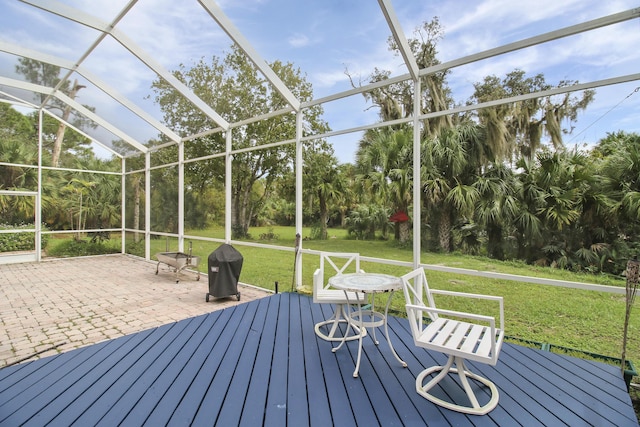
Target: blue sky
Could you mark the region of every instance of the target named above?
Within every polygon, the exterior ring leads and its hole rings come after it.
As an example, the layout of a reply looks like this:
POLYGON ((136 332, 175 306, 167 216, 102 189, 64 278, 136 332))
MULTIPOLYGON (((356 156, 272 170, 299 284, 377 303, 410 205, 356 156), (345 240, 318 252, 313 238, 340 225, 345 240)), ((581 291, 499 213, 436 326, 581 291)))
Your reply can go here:
MULTIPOLYGON (((390 32, 376 1, 370 0, 222 0, 217 3, 265 60, 291 62, 305 73, 317 98, 349 89, 350 83, 345 73, 347 69, 355 79, 365 81, 374 68, 389 70, 394 76, 408 72, 400 58, 387 50, 387 42, 390 32)), ((444 38, 439 44, 439 59, 444 62, 536 35, 639 6, 635 0, 553 0, 522 1, 500 0, 467 1, 463 0, 392 0, 394 9, 407 36, 412 37, 413 29, 437 15, 444 29, 444 38)), ((550 85, 566 79, 584 82, 640 72, 640 21, 637 19, 455 69, 448 78, 456 101, 464 103, 473 92, 473 84, 492 74, 501 77, 516 68, 523 69, 529 76, 542 72, 550 85)), ((180 63, 189 66, 203 57, 223 56, 232 42, 195 0, 139 0, 117 27, 168 70, 176 69, 180 63)), ((14 0, 0 0, 0 40, 75 61, 98 38, 96 32, 14 0)), ((640 84, 636 82, 597 89, 595 102, 578 119, 573 134, 564 138, 567 145, 592 144, 610 132, 621 130, 640 133, 640 93, 634 91, 640 84)), ((160 113, 147 96, 151 94, 150 85, 155 76, 119 44, 107 38, 82 65, 159 119, 160 113)), ((127 133, 142 140, 155 137, 156 131, 92 87, 80 92, 79 102, 95 106, 98 112, 112 122, 121 124, 127 133)), ((325 105, 325 119, 333 129, 345 129, 375 121, 378 112, 359 95, 325 105)), ((67 3, 109 23, 128 2, 124 0, 63 0, 67 3)), ((360 133, 329 138, 342 162, 352 161, 360 133)), ((0 76, 13 76, 16 56, 0 53, 0 76)))

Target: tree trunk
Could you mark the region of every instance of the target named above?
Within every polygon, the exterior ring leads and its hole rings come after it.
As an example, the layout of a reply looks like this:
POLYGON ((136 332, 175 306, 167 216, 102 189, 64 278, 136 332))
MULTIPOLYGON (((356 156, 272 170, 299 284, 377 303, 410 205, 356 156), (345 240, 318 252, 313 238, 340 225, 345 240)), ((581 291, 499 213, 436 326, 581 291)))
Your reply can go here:
POLYGON ((140 201, 141 197, 140 180, 135 178, 134 183, 134 221, 133 228, 136 230, 134 234, 134 243, 138 243, 140 239, 138 231, 140 223, 140 201))
POLYGON ((249 187, 244 193, 242 204, 241 215, 242 215, 241 220, 243 232, 246 237, 248 233, 250 222, 250 213, 251 213, 249 204, 250 204, 251 191, 249 187))
POLYGON ((319 194, 319 201, 320 217, 321 237, 320 235, 321 240, 327 240, 328 238, 327 221, 328 223, 328 210, 326 201, 322 194, 319 194))
POLYGON ((410 232, 411 230, 409 221, 403 221, 405 222, 400 222, 398 227, 399 229, 399 240, 401 244, 406 244, 410 239, 410 232))
MULTIPOLYGON (((56 168, 59 164, 59 160, 63 141, 66 129, 66 125, 61 121, 57 131, 52 153, 52 166, 56 168)), ((76 98, 77 92, 86 86, 78 85, 77 79, 75 80, 72 88, 69 94, 69 96, 72 100, 76 98)), ((61 117, 64 122, 68 121, 71 111, 71 106, 67 105, 63 111, 62 117, 61 117)))
POLYGON ((80 240, 80 230, 82 229, 81 225, 82 213, 82 209, 83 197, 82 192, 80 192, 79 199, 79 204, 78 221, 78 225, 77 229, 78 231, 77 236, 77 240, 80 240))
POLYGON ((246 193, 243 188, 236 188, 232 196, 231 217, 232 215, 232 238, 237 239, 245 238, 247 235, 249 226, 246 220, 247 210, 247 204, 245 195, 246 193))
MULTIPOLYGON (((59 159, 65 132, 66 130, 66 126, 62 121, 59 125, 56 135, 56 137, 53 148, 52 157, 52 166, 56 168, 59 164, 59 159)), ((66 107, 63 114, 63 119, 65 119, 65 115, 68 118, 70 112, 70 108, 66 107)))
POLYGON ((441 217, 440 217, 438 233, 440 248, 445 252, 451 252, 451 223, 449 215, 446 213, 442 213, 441 217))
POLYGON ((502 235, 503 231, 501 226, 494 224, 488 224, 486 227, 488 241, 487 242, 487 249, 489 256, 495 259, 502 260, 504 259, 504 252, 502 235))

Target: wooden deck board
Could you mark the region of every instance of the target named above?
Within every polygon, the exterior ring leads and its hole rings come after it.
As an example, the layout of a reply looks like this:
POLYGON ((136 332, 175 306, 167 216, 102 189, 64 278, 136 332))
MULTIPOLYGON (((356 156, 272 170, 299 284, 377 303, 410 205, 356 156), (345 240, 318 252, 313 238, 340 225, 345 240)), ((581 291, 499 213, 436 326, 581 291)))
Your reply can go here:
MULTIPOLYGON (((498 426, 549 426, 566 425, 639 426, 618 368, 505 343, 496 367, 470 362, 468 368, 495 381, 501 395, 498 407, 485 416, 469 416, 438 407, 415 392, 415 376, 426 367, 444 363, 447 357, 414 346, 406 319, 392 317, 389 321, 390 337, 398 354, 409 366, 404 369, 391 353, 381 328, 377 331, 378 345, 365 336, 359 378, 352 377, 357 355, 357 340, 349 342, 334 354, 331 349, 339 344, 322 341, 314 334, 313 325, 331 315, 332 307, 313 303, 310 297, 287 293, 277 295, 54 356, 0 369, 0 426, 43 425, 49 422, 60 425, 134 425, 353 426, 361 425, 498 426)), ((458 396, 463 390, 452 380, 444 380, 433 393, 458 396)), ((488 397, 485 391, 476 386, 481 400, 488 397)))
MULTIPOLYGON (((302 329, 303 331, 302 339, 303 351, 303 357, 305 370, 304 375, 306 379, 306 386, 309 402, 315 402, 315 404, 309 406, 309 420, 314 420, 325 425, 332 425, 331 412, 331 408, 329 404, 328 394, 323 373, 323 368, 321 358, 321 351, 319 347, 319 343, 313 330, 302 329)), ((302 299, 300 302, 300 313, 309 315, 315 307, 319 307, 319 305, 315 304, 309 299, 302 299)), ((300 323, 302 325, 302 319, 300 323)))
POLYGON ((221 316, 208 334, 207 338, 201 347, 202 351, 198 352, 193 360, 193 370, 185 370, 182 378, 177 386, 187 387, 175 390, 176 397, 180 397, 179 401, 175 403, 175 409, 168 419, 172 423, 191 424, 202 404, 203 398, 210 387, 212 379, 220 365, 223 352, 232 339, 236 325, 237 315, 242 315, 243 311, 237 313, 224 311, 211 313, 207 316, 221 316))
POLYGON ((267 310, 259 346, 256 355, 256 361, 259 361, 254 368, 252 372, 251 382, 247 391, 247 395, 239 425, 249 427, 263 424, 267 399, 269 391, 269 380, 275 343, 271 338, 275 333, 278 320, 278 307, 280 300, 267 298, 263 300, 267 310))
MULTIPOLYGON (((324 385, 327 394, 326 398, 320 401, 321 407, 329 406, 332 422, 325 425, 333 425, 340 424, 346 427, 356 426, 356 422, 348 396, 348 390, 342 380, 343 376, 336 356, 330 350, 331 345, 325 341, 316 339, 318 355, 322 369, 322 373, 324 385), (328 381, 328 376, 329 377, 338 380, 328 381)), ((327 305, 312 304, 311 308, 312 316, 311 324, 314 325, 332 315, 327 305)), ((311 401, 310 406, 315 405, 311 401)), ((318 425, 321 424, 319 419, 318 425)))
POLYGON ((171 329, 165 335, 159 336, 156 342, 146 348, 141 348, 139 353, 134 353, 131 358, 135 362, 128 366, 124 363, 120 364, 122 369, 112 369, 94 381, 92 385, 77 399, 68 406, 58 415, 62 419, 67 419, 82 425, 108 424, 112 418, 102 419, 108 414, 114 415, 113 408, 124 406, 124 410, 119 416, 125 416, 131 407, 132 402, 136 402, 136 408, 141 407, 140 401, 143 395, 157 383, 168 383, 167 378, 171 371, 171 362, 173 358, 183 356, 189 351, 193 352, 191 345, 196 341, 191 341, 190 337, 198 330, 204 319, 200 318, 194 318, 189 321, 173 324, 171 329), (83 408, 92 410, 82 412, 83 408))

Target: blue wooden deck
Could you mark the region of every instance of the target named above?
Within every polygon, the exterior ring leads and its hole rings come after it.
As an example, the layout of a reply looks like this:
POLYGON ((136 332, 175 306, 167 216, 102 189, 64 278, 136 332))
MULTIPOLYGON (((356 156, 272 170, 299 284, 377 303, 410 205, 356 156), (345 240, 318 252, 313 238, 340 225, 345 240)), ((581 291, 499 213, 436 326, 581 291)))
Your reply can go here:
MULTIPOLYGON (((285 293, 46 358, 0 370, 0 426, 34 425, 127 426, 149 425, 254 426, 419 426, 639 426, 618 368, 506 343, 496 368, 478 364, 470 366, 495 382, 500 392, 500 404, 486 416, 469 416, 440 408, 415 393, 414 378, 425 367, 444 362, 444 357, 414 347, 406 319, 390 318, 390 332, 397 352, 409 365, 403 369, 392 355, 383 338, 377 347, 366 337, 359 379, 352 376, 357 349, 355 340, 336 353, 331 352, 331 343, 317 339, 313 330, 314 323, 330 315, 330 307, 315 305, 309 297, 285 293)), ((452 382, 446 391, 451 394, 460 390, 452 382)))

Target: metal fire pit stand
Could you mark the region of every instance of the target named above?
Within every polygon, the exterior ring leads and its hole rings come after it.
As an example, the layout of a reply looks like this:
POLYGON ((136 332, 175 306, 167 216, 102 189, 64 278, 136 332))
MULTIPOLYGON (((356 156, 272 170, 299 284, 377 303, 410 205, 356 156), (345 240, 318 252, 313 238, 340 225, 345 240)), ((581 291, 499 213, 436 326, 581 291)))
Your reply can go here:
POLYGON ((189 253, 177 252, 168 252, 168 240, 167 243, 167 252, 160 252, 155 255, 158 261, 155 274, 158 275, 160 263, 168 265, 172 269, 173 269, 176 275, 176 283, 179 283, 179 276, 180 272, 190 267, 196 268, 197 272, 197 276, 196 280, 200 280, 200 272, 198 268, 200 257, 192 255, 192 242, 189 243, 189 253))

